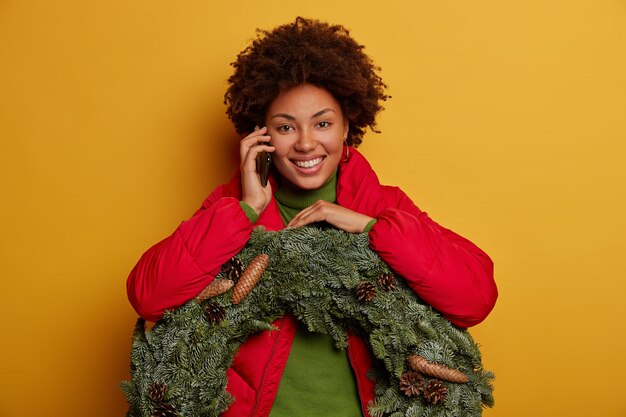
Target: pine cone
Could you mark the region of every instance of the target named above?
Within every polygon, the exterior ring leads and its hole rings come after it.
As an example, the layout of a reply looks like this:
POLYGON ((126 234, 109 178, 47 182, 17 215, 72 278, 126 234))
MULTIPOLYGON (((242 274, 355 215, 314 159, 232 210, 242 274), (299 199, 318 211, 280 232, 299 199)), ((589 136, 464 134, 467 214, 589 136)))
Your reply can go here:
POLYGON ((156 383, 156 382, 149 385, 147 394, 150 399, 157 404, 162 402, 168 389, 167 384, 163 383, 156 383))
POLYGON ((403 374, 400 378, 400 390, 408 397, 415 396, 419 395, 420 390, 423 388, 424 380, 422 376, 418 372, 412 371, 408 371, 403 374))
POLYGON ((414 370, 430 376, 438 378, 445 381, 457 383, 465 383, 469 381, 468 377, 462 372, 444 365, 431 362, 424 358, 418 355, 411 355, 407 358, 410 368, 414 370))
POLYGON ((390 274, 382 274, 378 279, 378 281, 382 289, 386 291, 390 291, 395 290, 396 287, 396 283, 395 278, 393 274, 389 273, 390 274))
POLYGON ((240 276, 244 269, 243 263, 237 258, 233 257, 222 266, 222 272, 231 280, 237 280, 240 276))
POLYGON ((376 297, 376 292, 375 285, 371 283, 367 282, 362 282, 356 285, 356 295, 358 300, 363 303, 372 301, 376 297))
POLYGON ((435 379, 428 382, 426 386, 423 391, 423 394, 426 401, 432 404, 436 404, 444 401, 446 397, 448 391, 446 387, 443 382, 435 379))
POLYGON ((260 254, 253 259, 243 273, 235 286, 232 300, 234 304, 238 304, 249 294, 259 281, 263 273, 269 264, 269 256, 266 254, 260 254))
POLYGON ((214 302, 209 302, 205 307, 205 316, 207 320, 211 323, 216 324, 221 322, 224 318, 226 314, 225 309, 221 305, 214 302))
POLYGON ((165 403, 162 402, 157 405, 153 411, 150 417, 176 417, 179 415, 178 414, 175 409, 171 404, 165 403))
POLYGON ((201 293, 197 295, 195 299, 199 302, 206 300, 206 299, 215 297, 222 294, 230 289, 234 284, 233 280, 227 279, 216 278, 204 288, 201 293))

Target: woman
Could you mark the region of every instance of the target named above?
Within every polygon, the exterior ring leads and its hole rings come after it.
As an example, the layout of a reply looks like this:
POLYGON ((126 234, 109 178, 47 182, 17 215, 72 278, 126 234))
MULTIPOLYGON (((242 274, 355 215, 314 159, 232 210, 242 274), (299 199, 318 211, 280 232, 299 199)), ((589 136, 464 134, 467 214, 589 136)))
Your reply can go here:
MULTIPOLYGON (((182 223, 173 234, 146 251, 130 275, 127 285, 129 298, 136 311, 147 320, 159 320, 164 310, 179 306, 197 295, 219 272, 221 266, 244 247, 254 226, 262 226, 271 231, 323 222, 350 233, 369 233, 370 247, 403 278, 416 293, 458 327, 469 327, 482 321, 492 309, 497 296, 490 257, 470 242, 434 222, 397 187, 382 186, 366 160, 354 148, 360 144, 366 127, 375 128, 375 118, 387 96, 377 68, 344 28, 298 17, 294 22, 263 33, 238 56, 226 95, 227 113, 239 132, 246 135, 240 142, 241 169, 230 182, 215 189, 192 218, 182 223), (272 167, 268 186, 262 186, 255 161, 262 151, 271 155, 272 167)), ((307 333, 290 314, 273 323, 278 330, 249 337, 239 350, 228 373, 228 390, 236 399, 225 415, 230 416, 368 415, 366 405, 374 397, 372 382, 365 376, 371 365, 371 357, 364 340, 349 334, 348 354, 335 350, 328 336, 307 333)))

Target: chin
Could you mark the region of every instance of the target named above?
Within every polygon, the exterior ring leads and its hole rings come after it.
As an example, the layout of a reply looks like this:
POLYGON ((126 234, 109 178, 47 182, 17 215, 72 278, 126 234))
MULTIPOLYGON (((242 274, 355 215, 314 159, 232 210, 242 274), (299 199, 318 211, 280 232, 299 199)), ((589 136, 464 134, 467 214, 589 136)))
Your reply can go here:
POLYGON ((291 183, 297 187, 304 190, 314 190, 320 188, 325 183, 325 179, 305 179, 307 180, 292 181, 290 180, 291 183))

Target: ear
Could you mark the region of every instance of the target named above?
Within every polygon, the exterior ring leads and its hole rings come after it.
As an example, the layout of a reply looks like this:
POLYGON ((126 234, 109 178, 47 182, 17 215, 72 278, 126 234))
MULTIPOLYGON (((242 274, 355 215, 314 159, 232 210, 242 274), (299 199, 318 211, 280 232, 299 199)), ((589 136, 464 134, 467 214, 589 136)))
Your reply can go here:
POLYGON ((343 137, 344 139, 347 138, 349 130, 349 122, 347 118, 344 118, 344 128, 343 137))

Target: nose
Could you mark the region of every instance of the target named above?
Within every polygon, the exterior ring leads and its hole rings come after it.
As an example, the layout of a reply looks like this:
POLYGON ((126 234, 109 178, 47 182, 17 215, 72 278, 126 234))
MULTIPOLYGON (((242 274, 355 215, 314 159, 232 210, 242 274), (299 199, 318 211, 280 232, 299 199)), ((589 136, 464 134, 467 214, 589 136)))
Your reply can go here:
POLYGON ((309 129, 302 129, 299 133, 297 141, 294 145, 294 149, 300 152, 306 153, 311 151, 315 149, 317 145, 317 140, 315 136, 315 132, 314 132, 309 129))

